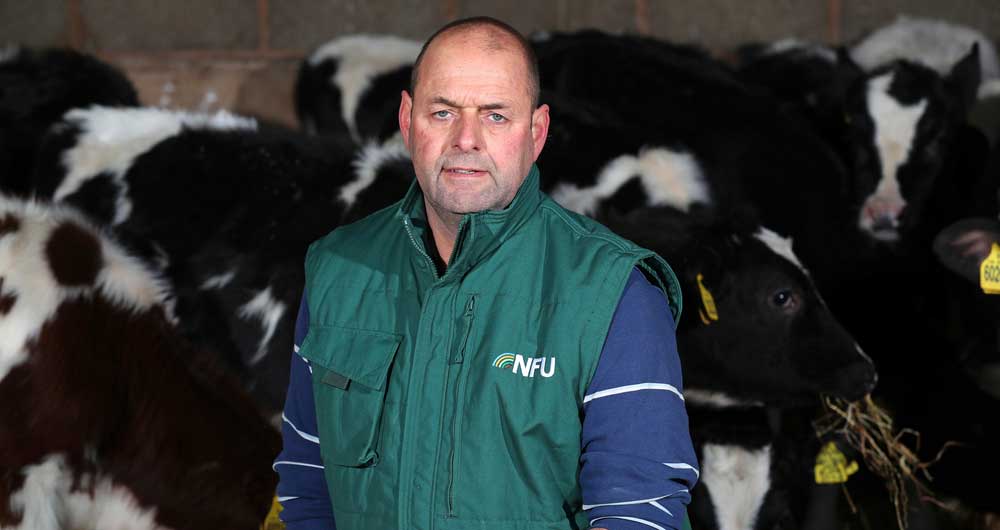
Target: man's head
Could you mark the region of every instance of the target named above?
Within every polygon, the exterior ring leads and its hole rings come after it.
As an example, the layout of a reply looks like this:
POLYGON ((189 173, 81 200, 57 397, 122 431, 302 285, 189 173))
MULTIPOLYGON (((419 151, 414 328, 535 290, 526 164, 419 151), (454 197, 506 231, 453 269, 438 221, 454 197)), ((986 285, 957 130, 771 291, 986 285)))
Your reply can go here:
POLYGON ((428 215, 456 225, 463 214, 486 210, 501 210, 510 203, 543 147, 548 127, 548 106, 537 107, 538 89, 537 64, 530 46, 519 33, 501 22, 487 18, 474 18, 455 22, 439 30, 426 43, 415 64, 410 93, 403 92, 398 116, 404 141, 412 156, 416 174, 429 208, 428 215))

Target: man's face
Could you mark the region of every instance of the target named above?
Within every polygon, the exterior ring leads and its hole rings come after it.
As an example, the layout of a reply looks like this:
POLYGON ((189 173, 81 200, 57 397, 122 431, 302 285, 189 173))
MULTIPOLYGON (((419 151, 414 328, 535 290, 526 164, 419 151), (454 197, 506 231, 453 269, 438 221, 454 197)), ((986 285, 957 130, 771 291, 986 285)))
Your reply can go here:
POLYGON ((441 35, 430 47, 424 55, 413 97, 403 92, 399 115, 400 126, 404 141, 411 154, 417 178, 432 214, 446 220, 456 221, 462 214, 505 208, 511 201, 542 149, 548 128, 548 106, 532 109, 527 67, 512 42, 500 50, 484 50, 481 34, 474 31, 456 35, 441 35))

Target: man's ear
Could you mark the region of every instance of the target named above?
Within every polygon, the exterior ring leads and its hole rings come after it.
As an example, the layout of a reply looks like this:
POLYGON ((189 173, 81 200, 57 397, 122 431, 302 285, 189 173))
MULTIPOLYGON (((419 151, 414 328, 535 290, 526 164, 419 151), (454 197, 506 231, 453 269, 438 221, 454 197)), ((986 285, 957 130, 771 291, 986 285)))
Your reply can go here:
POLYGON ((409 140, 412 106, 412 98, 406 90, 401 91, 401 99, 398 116, 398 119, 400 131, 405 146, 409 151, 410 145, 409 140))
POLYGON ((546 104, 542 104, 533 112, 531 125, 534 149, 533 160, 537 161, 547 139, 550 120, 549 111, 549 106, 546 104))

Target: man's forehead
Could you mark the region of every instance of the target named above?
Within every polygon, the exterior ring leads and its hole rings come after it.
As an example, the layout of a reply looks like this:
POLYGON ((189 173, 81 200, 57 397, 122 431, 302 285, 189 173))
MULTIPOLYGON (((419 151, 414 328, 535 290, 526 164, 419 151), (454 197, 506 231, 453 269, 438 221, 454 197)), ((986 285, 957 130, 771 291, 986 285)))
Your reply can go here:
POLYGON ((519 45, 514 37, 488 25, 461 27, 451 29, 439 35, 428 47, 427 53, 437 48, 448 46, 459 46, 463 47, 474 46, 484 51, 492 51, 496 52, 508 50, 519 45))
MULTIPOLYGON (((524 91, 528 83, 527 70, 521 57, 515 52, 508 49, 492 50, 482 48, 475 44, 462 46, 460 42, 453 46, 437 48, 433 53, 428 53, 420 67, 421 71, 415 96, 421 99, 448 98, 456 96, 451 90, 460 87, 467 89, 475 88, 483 95, 495 100, 508 90, 524 91)), ((512 99, 508 96, 500 99, 512 99)))
POLYGON ((516 68, 525 68, 523 58, 515 51, 517 44, 508 37, 504 36, 507 42, 499 43, 488 37, 484 40, 475 34, 469 33, 457 35, 445 35, 434 41, 428 49, 421 67, 422 71, 426 65, 438 68, 462 68, 479 66, 480 63, 508 64, 516 68))

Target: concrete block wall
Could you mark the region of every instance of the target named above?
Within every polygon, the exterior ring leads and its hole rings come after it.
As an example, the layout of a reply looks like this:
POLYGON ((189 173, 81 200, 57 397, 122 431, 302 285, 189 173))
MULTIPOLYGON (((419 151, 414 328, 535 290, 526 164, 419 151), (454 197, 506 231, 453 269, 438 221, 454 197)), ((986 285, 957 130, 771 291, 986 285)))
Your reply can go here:
POLYGON ((717 0, 537 0, 521 4, 495 0, 169 0, 0 0, 0 43, 13 42, 31 46, 65 46, 95 54, 122 67, 136 83, 145 104, 211 111, 222 107, 295 126, 291 97, 297 62, 317 46, 334 37, 357 32, 390 33, 422 41, 439 26, 456 18, 486 13, 504 20, 526 33, 537 31, 569 31, 586 28, 651 35, 680 42, 695 42, 725 56, 738 44, 791 37, 822 42, 851 41, 903 14, 938 18, 968 25, 1000 41, 1000 5, 997 0, 717 0))

